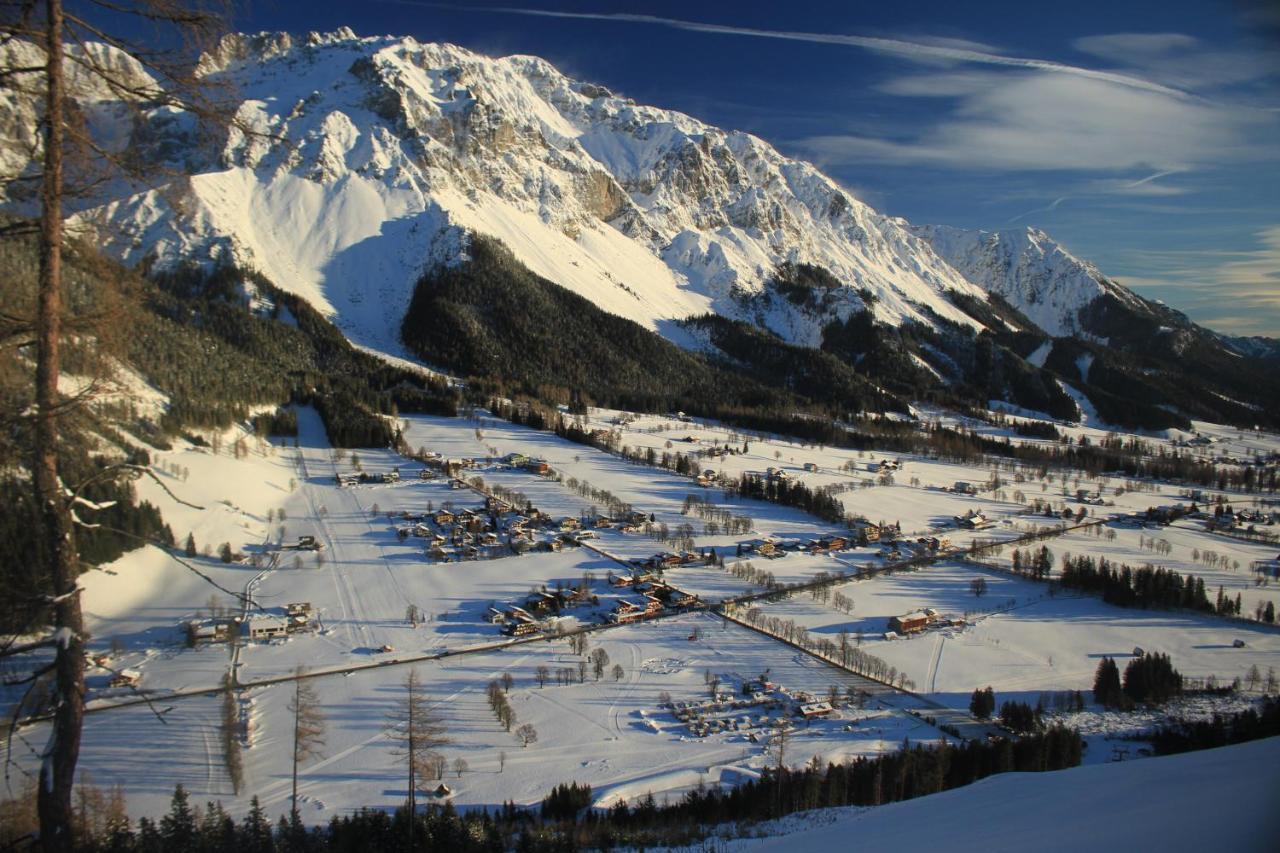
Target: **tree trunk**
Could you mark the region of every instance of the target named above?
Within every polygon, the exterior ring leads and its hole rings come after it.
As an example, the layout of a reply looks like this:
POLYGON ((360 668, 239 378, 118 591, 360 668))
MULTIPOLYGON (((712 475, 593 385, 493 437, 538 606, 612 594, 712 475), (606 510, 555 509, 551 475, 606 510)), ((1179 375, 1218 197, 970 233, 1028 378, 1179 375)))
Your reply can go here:
POLYGON ((408 759, 408 851, 414 851, 414 832, 416 817, 416 756, 415 745, 416 734, 414 723, 416 679, 411 684, 408 711, 407 733, 408 759))
POLYGON ((40 550, 37 571, 49 573, 54 601, 53 624, 58 636, 55 663, 54 715, 50 737, 42 762, 37 805, 44 851, 72 850, 72 793, 83 719, 85 658, 81 606, 76 588, 78 566, 70 508, 63 490, 59 473, 58 386, 60 364, 62 213, 63 94, 62 41, 63 18, 61 0, 46 0, 46 98, 44 168, 41 191, 37 333, 35 448, 32 468, 40 550))
POLYGON ((299 698, 301 681, 295 679, 294 713, 292 771, 291 802, 291 812, 290 817, 292 826, 297 826, 299 822, 299 815, 297 807, 297 776, 299 760, 299 724, 301 709, 301 703, 299 698))

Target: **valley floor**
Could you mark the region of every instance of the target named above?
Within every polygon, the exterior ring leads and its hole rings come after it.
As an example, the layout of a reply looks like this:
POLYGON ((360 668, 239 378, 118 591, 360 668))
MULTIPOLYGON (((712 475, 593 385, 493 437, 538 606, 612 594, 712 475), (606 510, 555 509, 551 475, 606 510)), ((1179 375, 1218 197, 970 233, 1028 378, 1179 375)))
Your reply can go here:
MULTIPOLYGON (((289 809, 292 677, 308 672, 327 722, 325 747, 298 774, 303 818, 318 823, 363 805, 391 809, 406 798, 406 773, 385 730, 408 671, 416 670, 448 731, 445 783, 458 807, 535 804, 559 781, 591 784, 597 806, 647 795, 671 799, 698 785, 732 784, 778 762, 780 719, 791 720, 783 760, 794 765, 897 750, 905 742, 938 742, 947 720, 980 737, 997 729, 966 716, 970 691, 990 684, 1000 699, 1037 700, 1088 689, 1102 655, 1126 661, 1136 647, 1169 654, 1184 675, 1226 682, 1280 666, 1280 634, 1275 627, 1178 612, 1127 610, 1009 573, 1007 548, 977 564, 964 558, 967 547, 1047 532, 1052 549, 1163 563, 1244 595, 1247 606, 1280 599, 1280 585, 1259 582, 1247 566, 1267 551, 1208 533, 1191 520, 1142 534, 1108 520, 1182 498, 1176 486, 1111 479, 1080 484, 1108 494, 1077 530, 1028 509, 1035 497, 1076 509, 1074 478, 1052 482, 1032 470, 998 468, 1003 484, 967 496, 952 489, 957 481, 987 484, 992 468, 896 454, 892 482, 867 468, 888 456, 807 445, 649 415, 616 425, 620 412, 592 411, 586 424, 621 431, 621 445, 665 451, 728 446, 738 451, 705 463, 728 477, 777 466, 812 486, 849 483, 841 498, 849 513, 901 524, 906 560, 922 535, 949 539, 950 555, 886 573, 888 548, 880 543, 828 553, 789 550, 780 560, 738 551, 743 543, 804 541, 843 531, 792 508, 730 496, 721 481, 702 487, 689 478, 501 421, 485 413, 453 419, 409 415, 402 425, 410 448, 476 461, 459 480, 418 478, 427 465, 387 450, 333 451, 315 412, 303 409, 298 438, 256 444, 241 458, 184 443, 155 456, 157 470, 186 507, 144 479, 139 494, 161 507, 180 544, 192 534, 195 558, 145 547, 83 578, 92 649, 105 665, 92 670, 81 768, 95 784, 123 784, 133 815, 164 813, 175 784, 182 783, 196 801, 219 800, 238 815, 255 795, 272 816, 289 809), (835 642, 840 637, 893 668, 885 683, 850 673, 763 632, 700 609, 627 626, 606 623, 626 561, 681 549, 674 540, 683 524, 697 552, 713 550, 725 564, 688 563, 667 571, 664 578, 708 606, 838 572, 849 576, 821 598, 802 591, 777 602, 751 597, 732 610, 741 621, 750 607, 835 642), (583 546, 459 562, 430 558, 426 538, 396 532, 414 524, 403 517, 483 506, 478 486, 535 506, 553 519, 591 517, 623 502, 653 520, 632 533, 605 527, 583 546), (513 639, 486 618, 540 590, 577 586, 596 598, 565 611, 558 631, 587 627, 587 652, 601 648, 609 659, 598 676, 555 630, 513 639), (281 614, 295 601, 311 604, 314 628, 275 639, 187 646, 184 623, 221 615, 281 614), (223 763, 219 685, 233 672, 245 784, 236 792, 223 763), (485 689, 509 672, 515 725, 532 724, 537 740, 523 747, 489 710, 485 689), (955 622, 913 637, 885 639, 889 618, 927 607, 955 622), (731 534, 689 509, 691 496, 750 528, 731 534), (539 476, 499 461, 513 453, 545 461, 554 474, 539 476), (953 517, 979 509, 993 522, 984 530, 958 530, 953 517), (804 719, 795 711, 835 696, 835 708, 804 719), (244 559, 225 564, 215 556, 224 541, 244 559), (1147 537, 1168 540, 1171 552, 1153 558, 1147 537), (139 677, 135 687, 108 685, 126 669, 139 677), (293 549, 300 536, 315 536, 321 551, 293 549), (369 482, 340 486, 337 478, 359 470, 369 482), (760 679, 774 684, 771 693, 743 688, 760 679), (1212 567, 1191 552, 1219 553, 1212 567), (833 592, 848 598, 848 609, 834 607, 833 592), (985 595, 973 594, 974 579, 985 579, 985 595), (673 541, 653 539, 665 524, 673 541)), ((1142 728, 1091 710, 1074 718, 1088 734, 1087 764, 1109 761, 1109 735, 1142 728)), ((39 723, 21 728, 12 756, 28 772, 43 734, 39 723)), ((946 804, 1027 784, 1012 777, 932 799, 946 804)), ((1072 771, 1106 790, 1132 771, 1127 766, 1072 771)), ((1247 682, 1232 707, 1246 707, 1262 686, 1247 682)), ((887 819, 857 814, 858 833, 887 819)), ((933 808, 926 803, 908 803, 878 811, 933 808)))

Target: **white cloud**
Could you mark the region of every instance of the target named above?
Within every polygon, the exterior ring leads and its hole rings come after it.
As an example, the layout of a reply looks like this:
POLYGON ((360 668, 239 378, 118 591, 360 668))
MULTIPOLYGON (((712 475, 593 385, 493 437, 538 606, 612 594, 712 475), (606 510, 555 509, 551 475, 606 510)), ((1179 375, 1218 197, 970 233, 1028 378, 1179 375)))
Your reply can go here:
POLYGON ((1183 89, 1201 89, 1255 80, 1268 76, 1278 70, 1274 58, 1248 50, 1221 51, 1204 45, 1199 39, 1181 33, 1118 33, 1084 37, 1074 41, 1073 46, 1079 51, 1103 59, 1138 73, 1143 77, 1183 89))
POLYGON ((1273 225, 1256 232, 1257 248, 1232 253, 1216 250, 1200 251, 1146 252, 1135 254, 1133 264, 1150 271, 1142 276, 1118 276, 1118 281, 1150 296, 1165 292, 1176 294, 1179 306, 1195 319, 1216 330, 1232 333, 1280 337, 1280 225, 1273 225))
POLYGON ((844 135, 816 136, 802 143, 818 159, 831 165, 875 161, 1013 170, 1185 170, 1197 165, 1252 156, 1272 156, 1250 141, 1258 127, 1275 128, 1279 122, 1274 115, 1120 85, 1106 80, 1041 72, 996 73, 960 72, 903 77, 882 85, 884 92, 909 97, 953 97, 959 100, 951 112, 909 139, 891 140, 844 135))

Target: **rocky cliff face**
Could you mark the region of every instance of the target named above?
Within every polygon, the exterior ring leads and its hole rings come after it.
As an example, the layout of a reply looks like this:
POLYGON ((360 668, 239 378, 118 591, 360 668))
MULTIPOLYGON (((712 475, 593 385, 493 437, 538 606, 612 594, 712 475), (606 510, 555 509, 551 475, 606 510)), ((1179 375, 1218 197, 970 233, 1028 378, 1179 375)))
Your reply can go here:
MULTIPOLYGON (((741 301, 762 291, 780 263, 810 263, 830 270, 851 292, 831 316, 778 318, 774 331, 802 343, 817 340, 822 323, 868 306, 856 293, 872 293, 877 318, 887 323, 948 321, 974 325, 947 297, 948 291, 982 294, 901 222, 879 215, 808 164, 788 159, 755 136, 713 128, 683 114, 637 104, 596 85, 569 79, 543 60, 524 56, 491 59, 454 46, 391 38, 359 39, 346 30, 297 38, 282 34, 233 35, 200 62, 201 74, 236 94, 236 123, 217 141, 211 163, 192 157, 191 177, 162 191, 119 195, 96 212, 111 225, 102 235, 125 260, 230 254, 332 311, 345 329, 370 338, 374 319, 349 307, 391 295, 403 304, 406 289, 425 265, 449 261, 462 246, 457 233, 472 231, 500 237, 532 269, 619 314, 656 329, 666 320, 712 310, 732 316, 763 317, 741 301)), ((132 133, 163 153, 163 138, 184 128, 158 109, 140 114, 132 133)))

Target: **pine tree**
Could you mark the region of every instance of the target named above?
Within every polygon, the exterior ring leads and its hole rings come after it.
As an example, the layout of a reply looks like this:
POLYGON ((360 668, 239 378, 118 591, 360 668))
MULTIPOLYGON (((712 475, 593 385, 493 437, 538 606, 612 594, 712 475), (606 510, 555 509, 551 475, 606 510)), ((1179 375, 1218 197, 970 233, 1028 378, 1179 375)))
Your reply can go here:
POLYGON ((989 686, 983 689, 975 689, 971 697, 970 710, 973 715, 980 719, 989 719, 996 706, 996 700, 993 688, 989 686))
POLYGON ((251 806, 239 828, 237 849, 243 853, 271 853, 274 848, 271 824, 256 795, 251 800, 251 806))
POLYGON ((1122 689, 1119 670, 1115 660, 1109 657, 1104 657, 1096 670, 1093 692, 1094 700, 1108 708, 1124 706, 1124 693, 1122 689))
POLYGON ((189 802, 189 796, 182 785, 178 783, 172 796, 170 811, 160 820, 160 834, 163 840, 165 850, 177 853, 186 853, 195 849, 196 831, 196 821, 189 802))
POLYGON ((193 534, 189 532, 186 542, 184 552, 185 556, 189 558, 193 558, 197 556, 197 549, 193 534))

